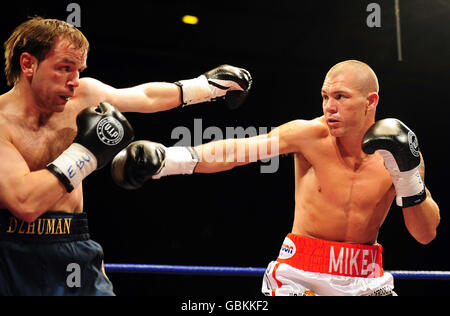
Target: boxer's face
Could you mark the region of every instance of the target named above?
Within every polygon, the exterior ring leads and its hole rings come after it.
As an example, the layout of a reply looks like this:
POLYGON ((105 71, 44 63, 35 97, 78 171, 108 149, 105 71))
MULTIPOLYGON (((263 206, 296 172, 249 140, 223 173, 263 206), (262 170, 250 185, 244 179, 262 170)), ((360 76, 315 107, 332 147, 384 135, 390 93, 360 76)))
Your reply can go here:
POLYGON ((32 79, 31 84, 33 95, 39 107, 51 112, 62 112, 69 99, 74 96, 75 90, 79 85, 79 78, 80 72, 86 68, 86 64, 87 54, 85 50, 74 48, 67 39, 61 39, 56 41, 54 46, 47 55, 45 59, 38 64, 32 79))
POLYGON ((350 74, 340 74, 330 76, 325 78, 321 91, 323 102, 322 101, 323 110, 331 135, 339 137, 360 133, 366 122, 366 113, 367 97, 363 95, 355 82, 355 78, 350 74))

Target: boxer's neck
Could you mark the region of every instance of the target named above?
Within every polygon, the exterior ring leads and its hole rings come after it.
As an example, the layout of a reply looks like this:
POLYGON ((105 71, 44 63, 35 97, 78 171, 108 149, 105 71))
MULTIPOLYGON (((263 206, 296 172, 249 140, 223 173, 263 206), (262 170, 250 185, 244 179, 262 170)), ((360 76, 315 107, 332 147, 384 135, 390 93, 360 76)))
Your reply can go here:
POLYGON ((14 108, 15 113, 20 116, 29 124, 38 128, 45 125, 54 113, 43 108, 38 105, 30 89, 24 88, 24 84, 19 81, 9 93, 12 99, 12 104, 14 108))
POLYGON ((369 156, 363 152, 361 146, 363 135, 359 135, 357 136, 351 136, 339 137, 335 138, 335 142, 341 156, 345 159, 350 159, 353 163, 358 164, 362 163, 365 159, 369 156))

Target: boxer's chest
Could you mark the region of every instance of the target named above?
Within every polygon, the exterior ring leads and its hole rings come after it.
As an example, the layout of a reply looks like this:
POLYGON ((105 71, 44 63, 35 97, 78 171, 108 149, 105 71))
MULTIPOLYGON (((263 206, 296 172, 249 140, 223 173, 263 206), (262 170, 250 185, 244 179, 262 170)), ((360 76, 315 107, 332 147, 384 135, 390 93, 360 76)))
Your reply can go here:
POLYGON ((72 143, 77 131, 75 125, 64 119, 60 119, 60 121, 53 121, 47 126, 40 127, 39 129, 31 129, 25 125, 17 126, 12 133, 13 137, 13 142, 15 146, 19 151, 27 163, 31 171, 42 169, 62 153, 72 143))
POLYGON ((362 160, 357 160, 350 157, 345 157, 338 152, 333 146, 323 146, 319 152, 311 154, 311 160, 314 171, 306 174, 305 178, 311 178, 310 182, 316 187, 318 192, 328 200, 332 200, 337 205, 341 205, 347 207, 351 206, 355 208, 370 210, 375 208, 377 203, 383 200, 392 186, 392 182, 389 174, 384 166, 382 157, 378 155, 369 156, 362 160))

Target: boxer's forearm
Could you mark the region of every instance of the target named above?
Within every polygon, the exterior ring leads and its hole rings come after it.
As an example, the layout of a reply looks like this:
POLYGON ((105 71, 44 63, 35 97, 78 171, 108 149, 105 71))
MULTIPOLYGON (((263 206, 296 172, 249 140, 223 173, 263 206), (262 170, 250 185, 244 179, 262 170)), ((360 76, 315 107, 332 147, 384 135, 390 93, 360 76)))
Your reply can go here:
POLYGON ((149 113, 163 111, 171 109, 180 106, 182 102, 181 97, 180 87, 172 83, 160 82, 154 82, 141 85, 136 87, 136 89, 142 90, 145 96, 144 102, 140 106, 140 112, 149 113))
POLYGON ((242 141, 233 139, 225 139, 227 140, 216 141, 204 144, 194 147, 194 149, 197 153, 200 159, 194 171, 197 173, 213 173, 220 172, 232 169, 238 166, 247 164, 251 162, 245 155, 242 159, 238 160, 238 154, 235 149, 237 148, 242 141), (228 153, 226 152, 228 147, 228 153))
POLYGON ((278 155, 278 142, 276 142, 268 135, 261 135, 255 137, 236 139, 228 139, 211 142, 194 147, 200 159, 195 169, 195 173, 211 173, 224 171, 232 169, 235 167, 244 165, 263 159, 269 158, 278 155))
POLYGON ((426 188, 427 194, 427 198, 421 203, 417 205, 407 208, 403 208, 403 212, 405 224, 408 230, 413 237, 419 242, 423 244, 427 244, 435 238, 437 226, 439 225, 440 219, 440 213, 439 208, 437 204, 432 198, 430 193, 426 188))

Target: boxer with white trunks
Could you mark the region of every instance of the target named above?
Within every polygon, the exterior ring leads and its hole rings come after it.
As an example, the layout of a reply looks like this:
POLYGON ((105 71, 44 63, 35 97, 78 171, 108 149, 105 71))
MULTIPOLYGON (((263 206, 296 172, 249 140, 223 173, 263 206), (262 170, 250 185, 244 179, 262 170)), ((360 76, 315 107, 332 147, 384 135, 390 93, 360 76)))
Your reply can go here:
POLYGON ((116 156, 112 163, 112 174, 115 182, 126 188, 139 188, 146 180, 174 174, 210 173, 223 171, 276 155, 290 153, 294 154, 295 174, 295 214, 291 232, 286 238, 278 259, 269 264, 263 283, 263 293, 267 295, 393 295, 393 278, 382 269, 382 247, 377 242, 379 230, 385 219, 395 196, 397 205, 402 208, 405 224, 410 234, 420 243, 427 244, 435 238, 440 218, 439 208, 424 183, 424 163, 415 134, 404 124, 396 119, 384 119, 375 122, 375 114, 379 99, 377 78, 373 70, 365 63, 353 59, 336 64, 327 74, 321 90, 322 98, 323 116, 310 120, 295 120, 280 126, 267 134, 248 138, 219 140, 194 147, 168 147, 147 141, 133 142, 116 156), (245 159, 237 154, 245 151, 245 159))
POLYGON ((393 291, 393 278, 390 273, 384 272, 382 262, 382 248, 381 244, 369 245, 336 242, 290 234, 288 234, 283 243, 277 260, 270 263, 264 276, 262 292, 266 295, 277 296, 312 296, 319 295, 346 296, 379 295, 396 295, 393 291))

